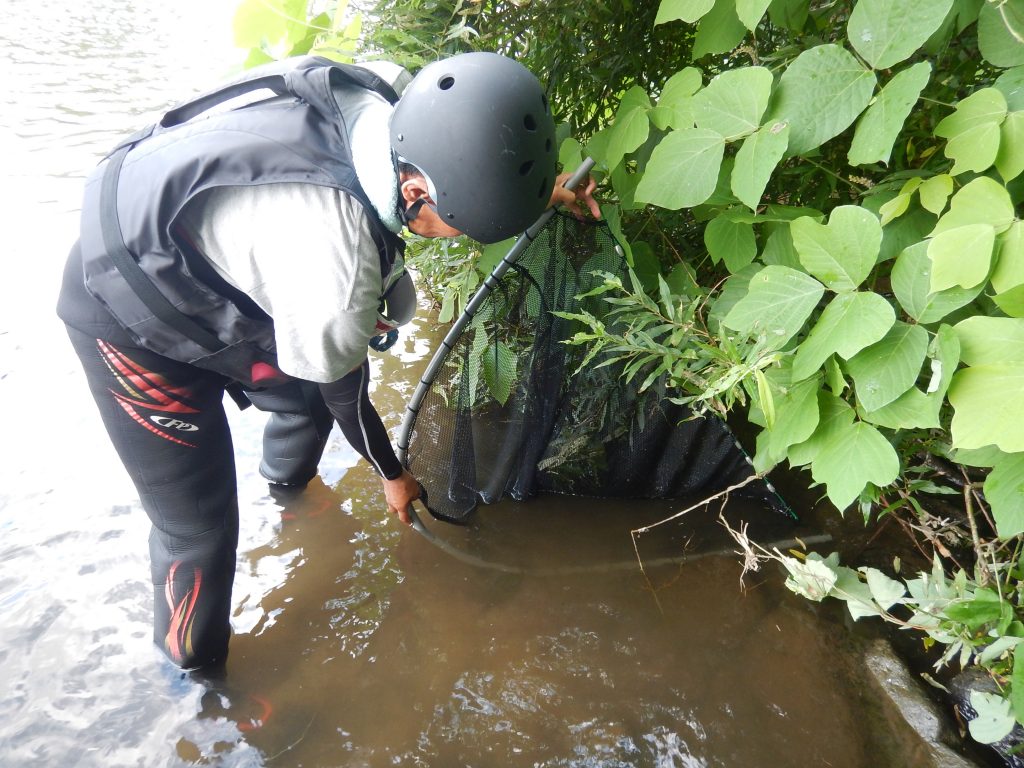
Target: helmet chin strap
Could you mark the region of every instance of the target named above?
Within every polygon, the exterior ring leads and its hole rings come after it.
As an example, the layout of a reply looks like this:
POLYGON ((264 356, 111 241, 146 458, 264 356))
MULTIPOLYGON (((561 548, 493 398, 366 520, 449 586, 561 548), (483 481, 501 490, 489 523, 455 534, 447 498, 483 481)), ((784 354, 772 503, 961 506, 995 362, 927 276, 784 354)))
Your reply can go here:
POLYGON ((405 225, 407 226, 418 217, 423 207, 426 206, 436 214, 437 212, 436 206, 423 197, 410 204, 403 210, 399 210, 399 215, 405 225))

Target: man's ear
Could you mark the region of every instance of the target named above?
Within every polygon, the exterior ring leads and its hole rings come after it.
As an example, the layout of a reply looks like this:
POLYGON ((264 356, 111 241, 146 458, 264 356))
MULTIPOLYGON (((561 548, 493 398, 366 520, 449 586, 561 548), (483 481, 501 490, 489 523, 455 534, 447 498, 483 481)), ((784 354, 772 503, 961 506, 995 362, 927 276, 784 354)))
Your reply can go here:
POLYGON ((421 176, 411 176, 401 183, 401 195, 407 206, 419 200, 429 200, 429 190, 425 179, 421 176))

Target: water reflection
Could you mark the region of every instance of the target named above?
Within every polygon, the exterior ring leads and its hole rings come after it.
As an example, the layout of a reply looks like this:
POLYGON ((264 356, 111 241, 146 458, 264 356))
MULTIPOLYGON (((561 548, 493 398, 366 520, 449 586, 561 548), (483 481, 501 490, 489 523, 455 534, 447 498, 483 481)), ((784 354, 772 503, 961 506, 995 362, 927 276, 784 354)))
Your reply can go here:
MULTIPOLYGON (((581 567, 575 575, 510 574, 462 564, 384 517, 379 483, 336 433, 317 480, 299 496, 272 496, 256 473, 260 414, 233 412, 243 526, 232 616, 235 633, 227 680, 194 681, 167 667, 152 647, 145 519, 125 474, 99 432, 99 422, 52 308, 66 250, 74 235, 81 180, 99 156, 146 115, 209 84, 233 65, 226 19, 233 3, 16 0, 7 4, 0 36, 0 140, 5 168, 0 203, 9 237, 0 290, 0 400, 5 426, 0 512, 0 764, 21 766, 334 765, 609 766, 872 765, 856 696, 849 687, 838 624, 781 591, 775 578, 743 594, 731 557, 649 570, 592 568, 635 558, 628 528, 669 511, 557 498, 491 512, 477 529, 445 531, 448 541, 480 557, 539 571, 555 563, 581 567)), ((375 399, 394 428, 434 338, 422 317, 394 353, 378 360, 375 399)), ((645 539, 644 557, 678 554, 694 530, 645 539)), ((693 539, 691 547, 722 545, 693 539)))

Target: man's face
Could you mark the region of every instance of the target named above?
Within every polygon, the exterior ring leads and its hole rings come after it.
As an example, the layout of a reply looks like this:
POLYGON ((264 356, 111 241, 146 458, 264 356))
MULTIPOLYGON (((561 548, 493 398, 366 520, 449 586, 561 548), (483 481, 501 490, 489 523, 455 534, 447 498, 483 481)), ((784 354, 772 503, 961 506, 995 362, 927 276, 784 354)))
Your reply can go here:
POLYGON ((421 176, 405 176, 401 184, 401 195, 407 206, 422 200, 425 204, 420 207, 415 219, 408 223, 409 230, 416 234, 426 237, 436 238, 441 237, 452 238, 460 236, 462 232, 447 224, 433 209, 434 201, 431 197, 426 180, 421 176))

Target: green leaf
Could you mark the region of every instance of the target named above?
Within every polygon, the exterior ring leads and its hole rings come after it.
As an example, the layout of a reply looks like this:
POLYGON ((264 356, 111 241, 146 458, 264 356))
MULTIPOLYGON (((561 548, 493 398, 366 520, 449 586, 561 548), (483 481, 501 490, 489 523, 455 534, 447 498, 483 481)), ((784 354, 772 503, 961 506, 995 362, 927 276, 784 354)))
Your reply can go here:
POLYGON ((775 168, 787 150, 790 130, 787 123, 774 123, 762 127, 746 138, 736 155, 731 178, 731 186, 735 196, 751 209, 756 210, 765 189, 775 168))
POLYGON ((712 79, 705 88, 695 95, 693 103, 697 127, 716 132, 730 141, 757 131, 769 101, 773 80, 771 72, 763 67, 744 67, 726 71, 712 79))
POLYGON ((714 7, 699 21, 691 58, 695 60, 708 54, 725 53, 736 47, 745 37, 747 30, 736 15, 736 8, 734 0, 717 0, 714 7))
POLYGON ((655 21, 656 26, 670 21, 681 20, 688 23, 694 23, 710 11, 715 4, 715 0, 662 0, 657 13, 655 21))
POLYGON ((834 395, 840 396, 847 386, 843 373, 835 358, 829 358, 825 365, 825 376, 828 387, 834 395))
POLYGON ((245 0, 238 8, 233 19, 234 44, 240 48, 258 48, 264 46, 274 49, 280 48, 285 53, 290 50, 293 44, 304 37, 307 29, 306 20, 306 0, 245 0))
POLYGON ((912 197, 912 193, 902 192, 880 206, 878 212, 881 218, 881 225, 884 227, 895 219, 900 217, 908 210, 912 197))
POLYGON ((767 265, 778 265, 790 267, 798 270, 802 270, 798 255, 794 247, 789 225, 777 227, 769 237, 761 254, 761 261, 767 265))
POLYGON ((994 86, 1003 93, 1008 105, 1008 110, 1015 111, 1024 110, 1024 66, 1018 66, 1003 73, 996 79, 994 86))
POLYGON ((1018 286, 1024 284, 1024 221, 1015 221, 1009 229, 997 238, 997 261, 991 277, 991 282, 997 293, 1002 293, 1018 286))
POLYGON ((1019 285, 1015 287, 992 297, 993 301, 1007 316, 1014 318, 1024 318, 1024 285, 1019 285))
POLYGON ((1020 175, 1024 170, 1024 111, 1010 112, 1000 127, 1000 143, 994 164, 1004 181, 1008 182, 1020 175))
POLYGON ((771 23, 775 26, 800 33, 806 24, 810 4, 809 0, 772 0, 768 10, 771 23))
POLYGON ((911 211, 883 228, 883 236, 878 263, 895 260, 904 249, 921 241, 928 236, 935 227, 936 219, 934 215, 922 209, 917 209, 911 211))
POLYGON ((947 606, 945 612, 950 619, 964 624, 972 631, 976 631, 988 624, 994 623, 1000 619, 1002 612, 1002 602, 998 594, 988 589, 977 589, 971 599, 954 602, 947 606))
POLYGON ((949 211, 939 219, 931 235, 937 235, 945 231, 972 224, 985 223, 992 225, 998 234, 1008 230, 1015 220, 1015 212, 1013 202, 1005 186, 988 177, 980 177, 969 182, 953 196, 949 211))
POLYGON ((730 221, 726 216, 718 216, 707 225, 704 234, 704 241, 712 260, 717 264, 723 260, 730 273, 738 272, 752 262, 756 256, 757 248, 753 227, 746 223, 730 221))
POLYGON ((951 326, 943 325, 939 330, 933 343, 932 364, 932 378, 926 394, 914 386, 894 401, 874 411, 861 411, 861 417, 866 421, 893 429, 923 429, 938 428, 940 424, 939 416, 945 396, 959 361, 960 344, 951 326))
POLYGON ((1024 653, 1019 653, 1015 652, 1013 659, 1013 668, 1011 678, 1011 686, 1009 698, 1016 719, 1020 722, 1024 722, 1024 653))
POLYGON ((693 96, 702 85, 701 71, 693 67, 687 67, 672 75, 666 82, 658 99, 657 106, 648 113, 651 121, 659 130, 690 128, 694 127, 693 96))
POLYGON ((982 7, 978 22, 978 45, 983 58, 989 63, 1002 68, 1013 67, 1024 64, 1024 6, 1024 0, 1000 0, 1000 2, 988 2, 982 7))
MULTIPOLYGON (((990 505, 999 537, 1006 539, 1024 533, 1024 454, 1018 453, 1004 457, 996 463, 984 483, 984 494, 990 505)), ((1024 687, 1018 692, 1024 701, 1024 687)), ((1015 664, 1015 676, 1018 671, 1015 664)))
POLYGON ((989 223, 968 225, 945 231, 933 238, 928 245, 928 255, 932 262, 931 288, 933 292, 956 286, 971 288, 982 284, 988 275, 991 264, 996 231, 989 223))
POLYGON ((867 411, 876 410, 893 401, 913 386, 920 373, 928 349, 928 334, 922 327, 897 321, 883 339, 858 353, 847 362, 847 369, 855 382, 858 401, 867 411))
POLYGON ((982 126, 1001 123, 1007 112, 1006 98, 998 88, 988 87, 976 91, 960 101, 953 112, 938 123, 935 129, 935 135, 949 139, 955 138, 982 126))
POLYGON ((881 488, 893 482, 899 474, 899 459, 893 447, 878 430, 866 423, 859 422, 839 431, 823 442, 820 451, 811 463, 813 479, 826 485, 827 496, 840 511, 845 510, 860 494, 869 482, 881 488))
POLYGON ((781 266, 767 266, 756 274, 750 281, 748 294, 736 303, 722 321, 725 326, 752 336, 763 334, 769 342, 769 347, 775 349, 781 348, 801 329, 825 291, 821 284, 813 278, 796 270, 781 266))
POLYGON ((741 22, 751 31, 755 30, 757 26, 773 0, 736 0, 736 13, 741 22))
POLYGON ((825 309, 807 338, 799 347, 793 363, 792 376, 794 381, 799 381, 816 372, 830 355, 837 353, 848 360, 866 347, 882 339, 895 323, 895 313, 889 302, 876 293, 844 292, 836 296, 825 309))
POLYGON ((998 153, 1000 141, 1000 125, 1008 112, 1005 97, 997 88, 989 87, 976 91, 958 103, 955 111, 940 122, 935 129, 935 135, 948 139, 945 151, 946 157, 954 161, 952 176, 967 171, 981 172, 992 166, 998 153))
POLYGON ((940 215, 945 208, 946 203, 953 190, 953 178, 948 174, 939 174, 923 181, 918 191, 922 207, 936 215, 940 215))
POLYGON ((1024 420, 1024 364, 1007 364, 977 365, 958 371, 954 377, 947 396, 954 409, 951 427, 953 447, 971 449, 995 445, 1008 454, 1024 451, 1024 430, 1019 429, 1024 420))
POLYGON ((582 162, 583 154, 581 145, 578 140, 573 137, 568 137, 560 144, 558 163, 564 169, 576 169, 582 162))
POLYGON ((762 453, 762 440, 767 454, 776 463, 782 459, 790 446, 804 442, 815 432, 819 421, 818 401, 817 396, 820 386, 820 378, 811 378, 793 386, 784 395, 775 398, 776 418, 772 427, 766 430, 758 436, 758 455, 762 453))
POLYGON ((982 744, 991 744, 1000 741, 1011 733, 1016 722, 1013 715, 1009 701, 998 695, 971 690, 969 698, 971 706, 977 713, 975 717, 968 722, 968 729, 972 738, 982 744))
POLYGON ((906 592, 906 588, 903 583, 890 578, 877 569, 867 567, 860 569, 865 575, 867 584, 873 598, 883 610, 888 610, 903 598, 906 592))
POLYGON ((941 25, 952 6, 952 0, 870 0, 859 0, 850 15, 847 27, 848 39, 855 50, 876 69, 888 69, 905 60, 918 50, 941 25))
POLYGON ((787 570, 788 575, 784 585, 793 592, 812 601, 819 602, 830 594, 837 581, 837 573, 823 560, 810 557, 801 561, 796 558, 783 555, 780 561, 787 570))
POLYGON ((605 158, 609 168, 614 170, 626 154, 633 152, 647 140, 650 129, 650 121, 647 115, 651 103, 644 89, 634 86, 624 97, 611 128, 605 158))
POLYGON ((905 249, 896 260, 891 272, 890 278, 893 291, 901 306, 908 315, 918 322, 924 324, 932 323, 942 319, 955 310, 968 304, 978 296, 984 286, 980 284, 968 290, 957 286, 933 293, 931 286, 932 261, 928 256, 929 242, 921 241, 905 249))
POLYGON ((818 426, 812 436, 802 443, 790 447, 787 455, 792 466, 802 466, 810 464, 821 451, 823 446, 841 438, 841 435, 846 434, 852 426, 855 415, 854 410, 844 401, 835 395, 819 390, 818 395, 818 403, 819 417, 818 426))
POLYGON ((832 211, 827 225, 821 225, 808 216, 792 221, 791 228, 794 244, 803 266, 833 291, 853 290, 862 283, 876 263, 882 236, 881 226, 877 218, 869 211, 858 206, 838 206, 832 211))
MULTIPOLYGON (((893 146, 908 116, 930 78, 931 66, 928 62, 920 62, 895 75, 882 89, 859 121, 848 155, 850 165, 865 165, 877 162, 888 164, 893 146)), ((883 0, 888 5, 896 5, 883 0)))
POLYGON ((711 131, 694 128, 673 131, 663 138, 654 150, 644 175, 635 193, 635 200, 673 210, 693 207, 702 203, 714 192, 724 152, 725 143, 721 135, 711 131))
POLYGON ((874 73, 863 68, 851 54, 838 45, 826 44, 802 52, 788 67, 781 77, 769 111, 768 123, 787 122, 791 129, 789 153, 802 154, 809 152, 840 133, 850 126, 867 106, 872 96, 876 80, 874 73))
POLYGON ((508 346, 502 342, 498 342, 483 353, 483 372, 485 381, 493 397, 500 403, 504 405, 510 395, 516 376, 516 356, 508 346))
POLYGON ((1024 366, 1024 320, 1013 318, 991 317, 978 315, 966 319, 957 324, 954 329, 961 344, 961 357, 964 363, 971 366, 1009 363, 1024 366))

